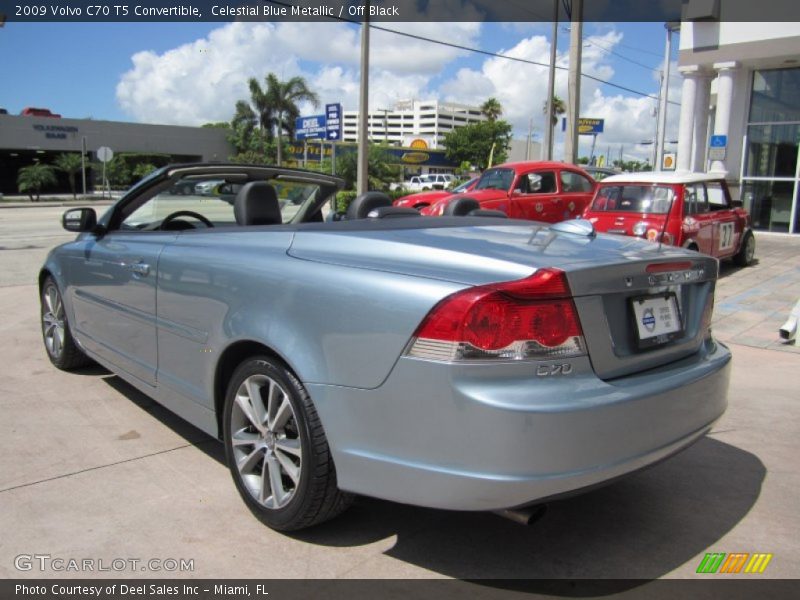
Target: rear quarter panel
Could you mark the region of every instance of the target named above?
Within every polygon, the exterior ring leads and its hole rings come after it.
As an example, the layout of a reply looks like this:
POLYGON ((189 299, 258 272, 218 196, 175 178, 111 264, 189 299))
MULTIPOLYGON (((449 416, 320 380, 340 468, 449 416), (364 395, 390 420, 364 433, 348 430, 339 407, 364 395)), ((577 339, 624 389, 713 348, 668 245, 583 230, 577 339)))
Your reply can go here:
POLYGON ((163 252, 159 265, 158 309, 159 323, 159 384, 213 409, 215 367, 225 349, 238 341, 254 341, 269 347, 287 363, 303 382, 366 388, 378 387, 390 372, 419 323, 436 302, 464 285, 438 281, 428 281, 412 276, 312 262, 287 255, 294 233, 289 231, 263 232, 246 233, 186 234, 163 252))

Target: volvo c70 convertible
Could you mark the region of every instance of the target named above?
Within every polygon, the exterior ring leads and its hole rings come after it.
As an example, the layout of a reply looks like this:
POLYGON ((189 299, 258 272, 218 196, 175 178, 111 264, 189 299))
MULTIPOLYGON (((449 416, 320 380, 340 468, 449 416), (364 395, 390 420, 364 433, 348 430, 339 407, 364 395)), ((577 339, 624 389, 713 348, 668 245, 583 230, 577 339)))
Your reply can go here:
POLYGON ((495 211, 479 210, 472 216, 422 217, 412 208, 392 206, 388 196, 372 192, 357 197, 343 215, 328 212, 342 181, 335 177, 293 169, 225 164, 190 164, 164 167, 145 178, 98 218, 92 208, 68 209, 62 223, 77 239, 51 250, 40 274, 42 332, 47 354, 56 367, 69 370, 95 361, 224 444, 233 481, 247 506, 269 526, 283 531, 311 526, 341 513, 356 493, 421 506, 457 510, 516 511, 609 481, 662 460, 701 438, 726 408, 730 352, 712 337, 710 328, 718 266, 716 258, 640 239, 595 233, 590 222, 578 220, 549 224, 509 219, 495 211), (173 194, 176 186, 223 181, 238 190, 232 203, 215 196, 173 194))

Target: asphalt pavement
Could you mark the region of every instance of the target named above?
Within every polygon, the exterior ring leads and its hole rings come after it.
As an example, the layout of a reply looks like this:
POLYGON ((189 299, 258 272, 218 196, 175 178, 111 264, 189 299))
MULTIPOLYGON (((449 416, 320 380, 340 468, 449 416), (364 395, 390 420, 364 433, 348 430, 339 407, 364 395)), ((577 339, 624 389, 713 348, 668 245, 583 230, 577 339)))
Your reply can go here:
POLYGON ((224 462, 222 446, 100 367, 64 374, 51 366, 42 347, 38 316, 36 273, 49 247, 73 237, 59 228, 62 207, 0 209, 0 332, 4 356, 0 364, 0 533, 0 578, 95 577, 389 578, 396 579, 443 578, 697 578, 696 569, 707 552, 761 552, 774 554, 761 578, 791 578, 800 572, 797 453, 800 425, 798 346, 779 342, 777 329, 800 296, 800 237, 757 234, 757 265, 742 269, 724 265, 716 296, 715 334, 732 348, 734 360, 728 410, 707 438, 663 463, 604 488, 550 504, 543 518, 527 528, 491 514, 438 511, 361 498, 342 517, 309 531, 288 535, 271 531, 253 517, 237 495, 224 462), (37 555, 81 559, 192 560, 193 570, 168 572, 130 567, 118 572, 67 572, 34 566, 20 571, 20 556, 37 555))

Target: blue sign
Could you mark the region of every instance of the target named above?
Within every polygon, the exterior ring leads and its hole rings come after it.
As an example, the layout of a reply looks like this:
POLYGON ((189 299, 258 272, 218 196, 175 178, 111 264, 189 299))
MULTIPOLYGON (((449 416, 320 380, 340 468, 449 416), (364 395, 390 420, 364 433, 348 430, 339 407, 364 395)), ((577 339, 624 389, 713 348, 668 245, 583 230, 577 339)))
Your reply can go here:
POLYGON ((712 135, 710 138, 710 147, 715 148, 725 148, 727 145, 727 135, 712 135))
POLYGON ((316 116, 301 117, 297 118, 295 124, 295 139, 299 140, 324 138, 326 133, 326 119, 325 115, 314 115, 316 116))
MULTIPOLYGON (((604 129, 604 119, 588 118, 578 118, 578 131, 579 135, 597 135, 603 133, 604 129)), ((562 117, 562 131, 566 131, 566 127, 567 121, 566 117, 562 117)))
POLYGON ((342 123, 343 119, 342 114, 342 108, 340 103, 335 103, 331 104, 326 104, 326 139, 330 141, 337 141, 342 139, 342 123))

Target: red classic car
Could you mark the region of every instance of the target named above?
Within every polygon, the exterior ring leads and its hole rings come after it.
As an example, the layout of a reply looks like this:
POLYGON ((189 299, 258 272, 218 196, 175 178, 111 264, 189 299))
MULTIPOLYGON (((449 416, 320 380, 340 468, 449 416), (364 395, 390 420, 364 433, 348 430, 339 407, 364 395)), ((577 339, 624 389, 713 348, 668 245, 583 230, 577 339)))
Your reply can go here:
POLYGON ((481 209, 499 210, 514 218, 551 222, 556 222, 579 216, 592 198, 596 183, 582 168, 570 164, 538 161, 509 163, 491 168, 484 172, 471 192, 464 194, 447 196, 419 211, 424 215, 438 216, 444 214, 449 203, 466 196, 477 201, 481 209))
POLYGON ((433 190, 411 194, 397 199, 393 202, 393 206, 408 207, 419 209, 426 207, 440 199, 449 197, 455 194, 462 194, 472 190, 480 179, 476 177, 450 190, 433 190))
POLYGON ((593 223, 597 231, 634 236, 692 249, 719 258, 733 258, 737 264, 745 266, 753 262, 755 243, 749 214, 732 201, 724 177, 693 172, 655 173, 648 172, 623 174, 609 177, 599 183, 593 202, 584 212, 584 217, 593 223))

